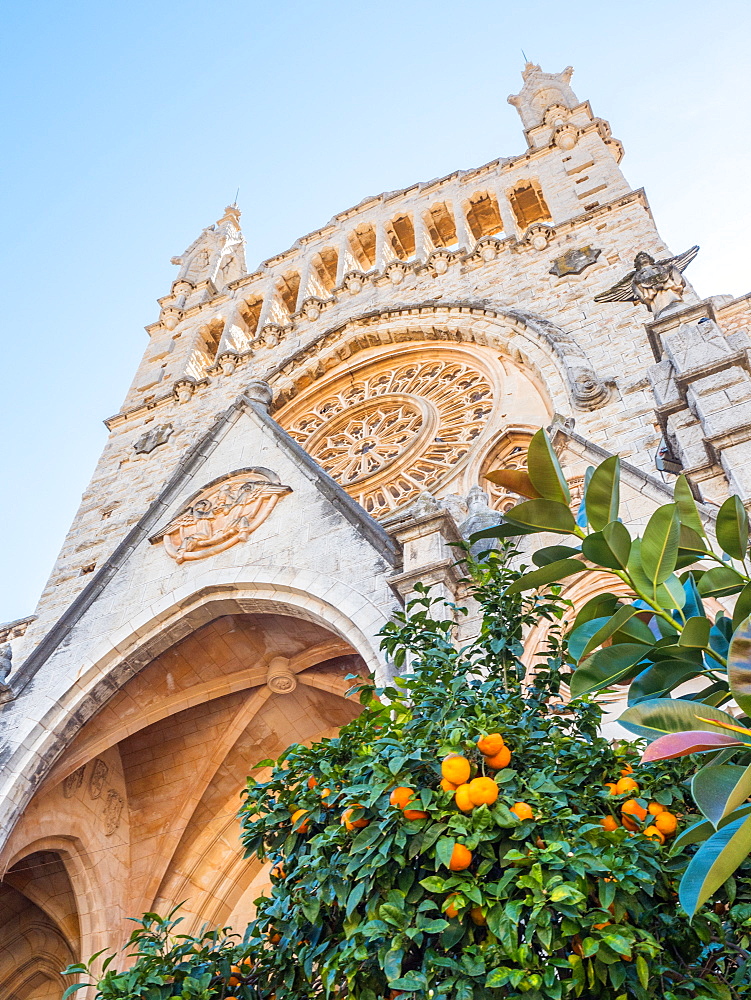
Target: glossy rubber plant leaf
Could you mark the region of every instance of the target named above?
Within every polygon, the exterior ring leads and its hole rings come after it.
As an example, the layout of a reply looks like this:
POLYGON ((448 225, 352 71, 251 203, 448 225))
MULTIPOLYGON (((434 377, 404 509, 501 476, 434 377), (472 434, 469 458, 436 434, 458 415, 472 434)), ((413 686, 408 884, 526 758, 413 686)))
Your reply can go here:
POLYGON ((718 511, 716 525, 716 537, 723 550, 734 559, 743 560, 748 549, 749 531, 749 522, 747 513, 743 504, 739 497, 734 494, 727 498, 718 511))
POLYGON ((629 707, 643 701, 661 698, 680 685, 702 673, 702 666, 690 661, 669 659, 653 663, 634 678, 629 688, 628 695, 629 707))
POLYGON ((493 539, 499 539, 537 533, 540 529, 523 527, 523 526, 505 522, 500 524, 481 530, 470 535, 469 540, 471 544, 484 540, 493 539))
MULTIPOLYGON (((686 828, 676 837, 671 846, 670 855, 673 856, 681 852, 686 846, 706 840, 715 833, 715 828, 709 820, 703 819, 686 828)), ((721 828, 741 817, 751 815, 751 803, 738 808, 719 823, 718 828, 721 828)))
POLYGON ((506 594, 512 595, 553 583, 572 575, 587 571, 587 567, 581 560, 573 559, 560 559, 522 576, 506 589, 506 594))
POLYGON ((668 579, 675 569, 677 559, 680 531, 677 504, 667 504, 654 511, 647 524, 642 539, 640 556, 643 571, 655 587, 668 579))
POLYGON ((540 499, 542 495, 534 487, 527 471, 523 469, 506 469, 502 468, 488 472, 484 475, 489 481, 501 486, 511 493, 531 499, 540 499))
POLYGON ((718 597, 731 595, 739 592, 743 589, 747 581, 739 573, 729 566, 722 565, 713 568, 702 575, 697 585, 700 595, 704 597, 711 596, 718 597))
POLYGON ((576 630, 583 624, 596 618, 600 618, 609 617, 614 614, 620 604, 621 598, 613 594, 605 592, 594 596, 582 606, 577 614, 572 627, 572 631, 576 630))
MULTIPOLYGON (((647 763, 660 760, 674 759, 694 753, 727 748, 748 746, 743 742, 728 734, 703 730, 688 730, 684 731, 669 733, 656 739, 647 747, 642 756, 642 762, 647 763)), ((719 768, 712 768, 716 772, 719 768)))
POLYGON ((691 919, 703 904, 735 871, 751 851, 751 816, 741 817, 721 828, 702 845, 692 859, 680 883, 679 896, 681 904, 691 919))
POLYGON ((562 559, 573 558, 581 554, 580 550, 569 546, 559 545, 554 545, 540 549, 533 553, 532 560, 536 566, 541 567, 562 559))
MULTIPOLYGON (((619 608, 613 616, 605 620, 601 626, 591 635, 576 659, 581 659, 594 651, 617 632, 632 621, 634 617, 642 612, 632 605, 619 608)), ((644 626, 645 632, 639 635, 637 640, 649 645, 653 645, 653 637, 647 626, 644 626)), ((569 650, 571 653, 571 642, 572 636, 569 641, 569 650)))
POLYGON ((685 475, 681 474, 677 479, 674 488, 674 497, 678 510, 681 524, 688 527, 701 536, 705 536, 705 531, 690 487, 685 475))
POLYGON ((745 618, 751 616, 751 583, 748 583, 738 595, 732 616, 732 626, 733 630, 737 630, 745 618))
POLYGON ((693 616, 688 618, 680 635, 678 645, 705 649, 709 646, 711 622, 705 616, 693 616))
POLYGON ((640 671, 638 665, 644 658, 647 647, 640 643, 625 643, 620 645, 606 647, 595 652, 576 669, 571 679, 570 685, 571 695, 575 698, 600 690, 613 684, 629 680, 640 671))
POLYGON ((747 767, 731 764, 720 764, 702 768, 693 776, 691 788, 695 802, 705 817, 717 828, 721 820, 734 811, 738 806, 742 805, 751 794, 751 766, 747 767))
POLYGON ((618 569, 625 569, 628 564, 632 541, 627 528, 618 521, 608 523, 601 531, 594 532, 586 537, 582 543, 582 552, 591 562, 607 568, 618 569))
POLYGON ((541 531, 550 531, 556 533, 575 534, 576 527, 574 518, 567 504, 549 499, 527 501, 517 505, 506 512, 505 517, 508 522, 541 531))
POLYGON ((736 702, 747 715, 751 714, 751 618, 746 618, 734 633, 729 645, 728 656, 728 678, 730 689, 736 702))
MULTIPOLYGON (((627 709, 619 719, 619 723, 635 735, 644 737, 651 741, 668 733, 674 733, 701 728, 711 732, 728 732, 724 727, 735 724, 734 718, 726 712, 708 705, 681 699, 662 698, 642 702, 627 709)), ((751 743, 751 734, 743 741, 751 743)))
POLYGON ((570 492, 555 451, 544 429, 541 429, 534 434, 529 443, 527 457, 527 465, 529 476, 533 486, 544 499, 551 501, 556 501, 567 506, 571 501, 570 492))
POLYGON ((585 491, 585 506, 588 520, 591 527, 598 531, 602 530, 606 524, 617 521, 618 516, 620 493, 620 462, 618 456, 611 456, 599 465, 594 471, 585 491))

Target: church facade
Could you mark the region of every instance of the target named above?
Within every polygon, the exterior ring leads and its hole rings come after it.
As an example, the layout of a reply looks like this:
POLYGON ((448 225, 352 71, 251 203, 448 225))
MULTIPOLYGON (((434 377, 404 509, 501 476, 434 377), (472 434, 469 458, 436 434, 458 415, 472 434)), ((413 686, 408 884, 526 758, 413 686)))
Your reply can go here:
MULTIPOLYGON (((751 297, 699 299, 684 274, 697 248, 668 250, 657 231, 645 194, 630 187, 620 169, 623 146, 571 87, 571 70, 550 74, 528 63, 520 92, 509 99, 520 115, 527 147, 521 154, 363 201, 248 272, 238 209, 234 204, 174 262, 178 269, 123 407, 106 421, 110 436, 34 615, 0 627, 0 995, 18 1000, 59 998, 64 965, 125 942, 130 916, 183 904, 185 932, 207 924, 243 927, 268 876, 259 862, 243 858, 236 815, 246 777, 256 762, 279 754, 290 743, 331 735, 357 711, 346 697, 348 673, 389 676, 377 634, 420 580, 451 599, 462 596, 451 543, 496 520, 518 499, 486 480, 488 470, 522 465, 529 437, 547 426, 576 495, 587 467, 616 452, 624 459, 624 519, 637 526, 670 497, 670 472, 685 471, 701 497, 707 518, 730 491, 751 502, 751 297)), ((573 583, 566 592, 575 604, 589 597, 573 583)))

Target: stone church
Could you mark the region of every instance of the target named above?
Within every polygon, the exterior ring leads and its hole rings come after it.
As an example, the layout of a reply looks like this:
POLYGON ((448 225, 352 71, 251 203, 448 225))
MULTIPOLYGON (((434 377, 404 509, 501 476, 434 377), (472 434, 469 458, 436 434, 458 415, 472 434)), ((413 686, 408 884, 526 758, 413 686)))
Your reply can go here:
MULTIPOLYGON (((529 437, 547 426, 575 492, 589 466, 616 452, 625 462, 624 517, 637 526, 670 497, 671 473, 686 471, 708 515, 731 489, 751 501, 751 377, 749 367, 751 297, 698 299, 684 273, 698 248, 667 248, 657 231, 644 190, 631 188, 620 169, 623 146, 571 87, 572 69, 550 74, 528 63, 520 92, 509 99, 521 118, 525 147, 519 154, 363 200, 250 271, 246 265, 239 209, 233 204, 173 262, 178 273, 149 332, 148 346, 120 411, 105 421, 110 435, 34 615, 0 628, 0 995, 5 1000, 59 999, 65 964, 122 944, 129 932, 127 917, 185 902, 183 930, 227 924, 242 928, 268 878, 260 863, 242 858, 236 814, 246 777, 257 761, 279 754, 289 743, 330 735, 355 714, 345 675, 360 670, 383 680, 387 672, 377 633, 419 580, 452 598, 459 587, 451 542, 496 520, 517 499, 487 481, 488 470, 522 464, 529 437)), ((575 582, 566 590, 575 605, 590 596, 575 582)))

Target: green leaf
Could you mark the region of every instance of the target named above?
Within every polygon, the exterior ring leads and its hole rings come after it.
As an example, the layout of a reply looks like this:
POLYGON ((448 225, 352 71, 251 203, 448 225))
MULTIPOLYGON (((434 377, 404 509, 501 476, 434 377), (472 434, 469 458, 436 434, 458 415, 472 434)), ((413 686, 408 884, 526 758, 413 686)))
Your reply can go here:
POLYGON ((692 779, 692 794, 701 812, 716 828, 724 817, 731 813, 751 795, 751 767, 727 764, 719 764, 701 768, 692 779))
POLYGON ((719 597, 739 593, 744 587, 747 581, 735 570, 729 566, 724 565, 715 567, 704 573, 698 581, 697 588, 700 595, 704 597, 711 596, 719 597))
POLYGON ((615 613, 621 599, 615 595, 610 593, 601 593, 594 596, 583 605, 577 614, 572 627, 572 633, 585 623, 597 618, 601 618, 608 617, 615 613))
POLYGON ((732 495, 725 500, 717 514, 716 529, 716 537, 723 550, 734 559, 744 560, 748 548, 749 530, 748 516, 743 504, 738 496, 732 495))
POLYGON ((645 701, 628 708, 618 720, 619 724, 638 736, 642 736, 651 741, 665 734, 698 729, 728 734, 728 730, 709 722, 699 721, 698 717, 734 724, 736 720, 727 713, 708 705, 695 703, 687 700, 666 698, 645 701))
POLYGON ((751 816, 741 817, 720 829, 702 845, 691 860, 680 883, 679 896, 681 903, 691 919, 703 904, 735 871, 751 851, 751 816))
POLYGON ((673 572, 676 565, 680 532, 677 504, 665 504, 653 513, 645 529, 641 546, 641 567, 655 587, 666 580, 673 572))
POLYGON ((436 846, 436 856, 440 864, 448 868, 456 842, 453 838, 441 837, 436 846))
POLYGON ((609 522, 617 522, 619 506, 619 496, 620 462, 618 456, 611 456, 603 462, 594 470, 585 492, 585 507, 589 524, 597 531, 601 531, 609 522))
POLYGON ((472 533, 469 537, 469 542, 473 544, 482 540, 497 539, 533 534, 542 529, 532 529, 506 522, 472 533))
POLYGON ((526 590, 535 589, 575 574, 587 571, 587 567, 581 560, 571 559, 560 559, 522 576, 507 588, 506 594, 511 595, 520 593, 526 590))
POLYGON ((569 508, 566 504, 547 499, 528 501, 518 504, 505 513, 506 520, 512 523, 542 531, 550 531, 556 533, 575 534, 575 520, 569 508))
POLYGON ((677 479, 674 488, 674 497, 678 510, 681 523, 700 535, 705 537, 705 531, 689 483, 682 473, 677 479))
POLYGON ((646 959, 641 955, 637 955, 635 962, 636 971, 642 989, 647 990, 649 982, 649 968, 646 959))
POLYGON ((501 486, 511 493, 531 499, 541 499, 541 493, 534 487, 527 471, 523 469, 502 469, 492 470, 484 474, 485 478, 494 483, 501 486))
POLYGON ((613 569, 625 569, 628 563, 632 542, 628 529, 621 523, 616 520, 606 525, 602 529, 587 536, 582 542, 582 552, 586 558, 600 566, 613 569))
POLYGON ((79 983, 71 986, 66 989, 61 998, 61 1000, 67 1000, 67 998, 73 995, 73 993, 90 985, 91 984, 85 983, 79 983))
MULTIPOLYGON (((641 611, 632 605, 620 607, 613 616, 594 633, 583 648, 577 659, 581 659, 596 649, 623 627, 641 611)), ((653 644, 654 638, 647 628, 649 635, 648 643, 653 644)))
MULTIPOLYGON (((671 847, 670 854, 675 855, 679 853, 687 846, 707 840, 715 831, 714 825, 708 820, 701 820, 687 827, 676 837, 671 847)), ((751 815, 751 804, 747 804, 735 810, 735 811, 719 823, 719 829, 725 826, 730 822, 734 822, 738 817, 751 815)))
POLYGON ((627 571, 637 589, 666 610, 682 608, 686 600, 686 595, 679 579, 674 575, 670 575, 664 583, 656 586, 643 569, 641 555, 643 540, 636 537, 632 542, 627 571))
POLYGON ((689 660, 682 660, 671 658, 656 662, 648 667, 635 677, 630 686, 628 694, 629 705, 646 700, 653 700, 661 697, 685 682, 699 675, 704 667, 689 660))
POLYGON ((536 566, 541 567, 563 559, 574 558, 581 555, 580 550, 570 546, 558 545, 552 545, 538 550, 532 554, 532 561, 536 566))
POLYGON ((706 617, 700 616, 695 616, 688 618, 680 635, 678 643, 681 646, 700 648, 705 649, 709 647, 709 637, 711 625, 710 621, 706 617))
POLYGON ((751 615, 751 583, 748 583, 738 595, 732 615, 732 626, 733 630, 737 630, 744 620, 751 615))
POLYGON ((751 712, 751 618, 746 618, 735 631, 730 642, 728 653, 728 679, 731 691, 736 702, 748 716, 751 712))
POLYGON ((625 643, 599 650, 587 659, 573 674, 570 685, 571 695, 575 698, 600 690, 611 685, 628 679, 639 672, 638 664, 645 658, 646 648, 642 643, 625 643))
POLYGON ((706 557, 707 551, 706 544, 700 535, 691 528, 684 524, 680 524, 679 551, 677 564, 677 568, 683 568, 692 564, 706 557))
POLYGON ((527 456, 527 467, 530 479, 534 488, 547 500, 556 501, 567 506, 571 501, 570 492, 554 449, 544 429, 541 428, 530 440, 527 456))

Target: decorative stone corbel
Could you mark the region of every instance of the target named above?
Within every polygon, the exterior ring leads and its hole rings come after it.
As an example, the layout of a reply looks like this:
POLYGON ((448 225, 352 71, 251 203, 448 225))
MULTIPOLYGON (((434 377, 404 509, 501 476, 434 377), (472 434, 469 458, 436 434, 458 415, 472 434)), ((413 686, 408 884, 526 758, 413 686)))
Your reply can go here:
POLYGON ((544 251, 556 236, 556 230, 551 226, 541 223, 535 223, 526 230, 521 242, 526 243, 539 251, 544 251))
POLYGON ((228 351, 222 353, 217 359, 216 364, 221 371, 223 375, 228 376, 232 375, 236 369, 240 359, 239 355, 234 352, 228 351))
POLYGON ((402 260, 396 260, 389 263, 386 267, 384 272, 393 285, 401 284, 407 272, 407 265, 402 260))
POLYGON ((571 123, 566 123, 555 128, 553 135, 553 143, 559 148, 565 151, 569 151, 575 147, 578 141, 579 135, 579 129, 571 123))
POLYGON ((258 337, 260 343, 264 346, 270 348, 277 346, 283 340, 286 331, 285 328, 277 324, 266 324, 260 331, 258 337))
POLYGON ((351 295, 356 295, 362 290, 365 279, 365 274, 360 271, 350 271, 344 275, 343 284, 351 295))
POLYGON ((433 251, 429 256, 426 263, 427 268, 431 271, 432 276, 435 277, 446 273, 452 260, 454 255, 449 251, 443 248, 440 248, 433 251))
POLYGON ((308 321, 313 322, 319 318, 326 304, 325 301, 315 296, 311 296, 303 301, 300 311, 308 321))
POLYGON ((472 255, 472 256, 479 255, 484 262, 491 262, 497 258, 499 250, 500 240, 494 236, 486 236, 479 240, 472 255))
POLYGON ((173 389, 173 394, 178 403, 183 404, 188 403, 191 399, 196 389, 197 384, 194 378, 186 376, 174 382, 173 389))
POLYGON ((390 577, 390 582, 407 602, 413 597, 415 584, 420 583, 432 585, 432 594, 449 602, 455 601, 462 573, 457 566, 457 550, 451 545, 462 541, 454 519, 441 503, 429 494, 422 494, 402 519, 388 530, 403 547, 403 571, 390 577))

